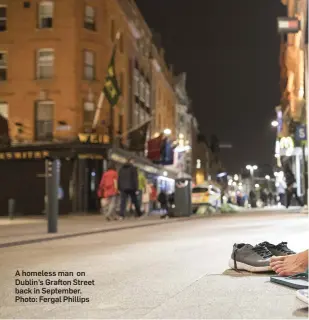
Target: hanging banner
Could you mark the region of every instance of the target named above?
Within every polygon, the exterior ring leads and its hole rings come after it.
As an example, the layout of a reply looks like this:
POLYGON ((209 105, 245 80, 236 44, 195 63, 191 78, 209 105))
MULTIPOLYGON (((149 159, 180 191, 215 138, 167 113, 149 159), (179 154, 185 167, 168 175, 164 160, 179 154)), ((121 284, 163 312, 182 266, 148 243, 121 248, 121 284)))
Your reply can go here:
POLYGON ((306 141, 307 139, 307 134, 306 125, 299 125, 296 127, 295 136, 295 140, 300 141, 306 141))

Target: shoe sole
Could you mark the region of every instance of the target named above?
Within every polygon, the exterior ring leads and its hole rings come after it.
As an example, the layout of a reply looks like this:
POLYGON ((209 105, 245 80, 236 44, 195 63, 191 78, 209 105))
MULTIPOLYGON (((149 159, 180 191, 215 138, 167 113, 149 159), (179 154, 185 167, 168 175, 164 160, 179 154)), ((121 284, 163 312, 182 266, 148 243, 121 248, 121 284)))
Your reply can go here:
MULTIPOLYGON (((236 262, 237 268, 239 270, 243 270, 251 272, 267 272, 272 270, 270 266, 265 266, 259 267, 253 266, 240 262, 236 262)), ((234 269, 234 261, 235 260, 231 259, 229 261, 229 267, 232 269, 234 269)))
POLYGON ((308 297, 307 297, 303 295, 298 291, 296 293, 296 297, 303 302, 307 304, 309 304, 308 297))

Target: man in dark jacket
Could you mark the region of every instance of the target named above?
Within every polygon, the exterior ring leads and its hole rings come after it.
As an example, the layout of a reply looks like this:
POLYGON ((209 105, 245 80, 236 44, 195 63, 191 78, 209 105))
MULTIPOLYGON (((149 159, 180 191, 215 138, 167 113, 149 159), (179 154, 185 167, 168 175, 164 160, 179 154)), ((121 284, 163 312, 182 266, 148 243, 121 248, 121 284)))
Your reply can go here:
POLYGON ((285 177, 287 186, 286 193, 286 208, 289 208, 291 201, 293 197, 294 196, 299 205, 299 206, 303 207, 303 203, 301 199, 299 197, 297 193, 297 189, 295 185, 296 184, 296 180, 294 175, 288 163, 285 163, 284 168, 285 177))
POLYGON ((118 177, 118 188, 120 192, 121 203, 120 210, 120 217, 124 217, 126 209, 127 200, 129 196, 130 197, 136 211, 138 217, 142 215, 140 208, 140 205, 137 200, 138 186, 138 173, 137 169, 133 166, 133 159, 129 159, 127 163, 123 165, 119 172, 118 177))

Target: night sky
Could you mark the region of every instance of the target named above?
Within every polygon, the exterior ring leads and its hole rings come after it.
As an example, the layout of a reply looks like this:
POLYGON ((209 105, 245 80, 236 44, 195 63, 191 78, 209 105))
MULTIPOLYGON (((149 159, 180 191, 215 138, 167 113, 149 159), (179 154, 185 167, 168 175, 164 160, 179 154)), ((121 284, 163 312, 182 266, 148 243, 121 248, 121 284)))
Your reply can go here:
POLYGON ((276 115, 274 109, 280 102, 279 79, 279 38, 276 27, 276 17, 286 15, 286 8, 277 0, 201 0, 187 1, 165 0, 136 0, 136 1, 150 28, 161 34, 162 44, 166 51, 167 62, 174 65, 175 73, 187 72, 189 95, 193 102, 194 113, 198 119, 201 130, 208 138, 214 132, 222 143, 231 143, 234 148, 221 151, 221 157, 228 170, 237 172, 247 164, 256 164, 260 166, 273 163, 274 153, 275 130, 269 125, 276 115))

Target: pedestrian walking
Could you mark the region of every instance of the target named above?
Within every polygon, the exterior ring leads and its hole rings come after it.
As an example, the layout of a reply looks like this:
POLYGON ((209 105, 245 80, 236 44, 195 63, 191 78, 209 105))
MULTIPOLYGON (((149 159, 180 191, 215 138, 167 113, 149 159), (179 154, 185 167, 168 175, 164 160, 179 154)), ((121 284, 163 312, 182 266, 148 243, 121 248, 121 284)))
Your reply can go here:
POLYGON ((288 209, 290 207, 291 203, 291 201, 293 197, 294 196, 296 200, 300 207, 303 207, 303 203, 301 199, 299 197, 297 193, 296 183, 292 183, 287 186, 286 193, 286 208, 288 209))
POLYGON ((107 171, 103 173, 99 187, 98 194, 101 199, 105 199, 102 202, 102 210, 104 214, 106 219, 109 220, 118 219, 118 216, 116 214, 117 200, 118 190, 117 185, 118 175, 114 164, 110 163, 107 171))
POLYGON ((151 193, 150 197, 151 209, 153 211, 157 209, 157 197, 158 197, 157 193, 157 189, 154 183, 153 185, 152 183, 151 188, 151 193))
POLYGON ((149 215, 149 214, 152 210, 151 206, 150 205, 150 199, 151 191, 151 187, 147 182, 146 187, 146 189, 144 193, 143 192, 142 201, 142 205, 143 211, 145 215, 149 215))
POLYGON ((281 206, 284 206, 285 200, 285 191, 287 187, 285 181, 282 179, 278 184, 277 190, 279 198, 279 202, 281 206))
POLYGON ((120 193, 120 215, 122 218, 125 216, 126 206, 128 198, 130 198, 132 203, 135 207, 136 215, 140 217, 142 214, 140 209, 140 205, 137 198, 138 194, 138 172, 134 165, 134 161, 130 158, 122 167, 119 172, 118 179, 118 186, 120 193))
POLYGON ((163 213, 168 213, 168 199, 167 195, 163 189, 162 189, 159 194, 158 199, 159 204, 160 202, 160 211, 163 210, 163 213))
POLYGON ((147 186, 147 180, 144 173, 140 170, 138 170, 138 201, 140 205, 141 208, 143 204, 143 196, 146 192, 147 186))
POLYGON ((269 206, 272 206, 273 205, 273 201, 274 197, 272 192, 270 191, 268 195, 269 206))

